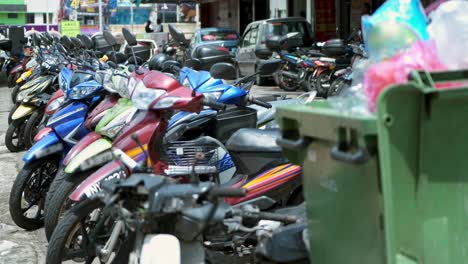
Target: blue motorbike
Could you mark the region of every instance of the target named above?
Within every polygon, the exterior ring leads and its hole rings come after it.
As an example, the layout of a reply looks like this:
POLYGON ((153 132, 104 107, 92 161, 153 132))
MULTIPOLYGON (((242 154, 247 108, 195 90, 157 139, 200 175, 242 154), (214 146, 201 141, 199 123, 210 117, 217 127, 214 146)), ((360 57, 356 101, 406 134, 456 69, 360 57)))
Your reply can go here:
POLYGON ((47 191, 57 172, 64 156, 71 148, 76 143, 89 132, 84 126, 85 118, 88 112, 96 103, 100 99, 98 94, 103 85, 96 81, 94 72, 78 71, 73 72, 67 68, 63 68, 59 75, 59 86, 64 92, 67 101, 49 119, 46 127, 41 130, 36 137, 36 142, 26 153, 22 159, 25 163, 16 178, 10 193, 9 205, 11 217, 16 224, 24 229, 31 230, 39 228, 43 225, 44 203, 47 191))

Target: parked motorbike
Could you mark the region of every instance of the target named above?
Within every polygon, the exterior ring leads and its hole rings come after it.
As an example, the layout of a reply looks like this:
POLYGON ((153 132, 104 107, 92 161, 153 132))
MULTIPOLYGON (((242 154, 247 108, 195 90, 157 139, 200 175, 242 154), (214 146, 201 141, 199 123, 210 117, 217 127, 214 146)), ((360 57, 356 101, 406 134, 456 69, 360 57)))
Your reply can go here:
MULTIPOLYGON (((65 260, 85 259, 91 261, 96 258, 104 262, 112 260, 112 256, 127 263, 153 263, 157 261, 165 263, 206 263, 205 246, 218 245, 213 241, 204 241, 203 236, 210 229, 210 236, 228 236, 233 238, 231 245, 239 246, 244 244, 248 233, 268 228, 256 225, 261 220, 279 221, 289 224, 298 221, 295 216, 261 212, 253 206, 229 207, 218 198, 246 195, 243 188, 219 187, 212 182, 194 182, 180 185, 176 180, 156 175, 137 173, 124 181, 110 181, 103 185, 103 193, 78 205, 68 212, 59 225, 51 238, 47 258, 47 263, 60 263, 65 260), (254 226, 243 226, 247 218, 254 226), (86 238, 85 243, 80 243, 79 238, 86 238)), ((127 166, 135 168, 135 172, 146 170, 144 166, 140 166, 130 158, 121 152, 120 158, 127 166)))

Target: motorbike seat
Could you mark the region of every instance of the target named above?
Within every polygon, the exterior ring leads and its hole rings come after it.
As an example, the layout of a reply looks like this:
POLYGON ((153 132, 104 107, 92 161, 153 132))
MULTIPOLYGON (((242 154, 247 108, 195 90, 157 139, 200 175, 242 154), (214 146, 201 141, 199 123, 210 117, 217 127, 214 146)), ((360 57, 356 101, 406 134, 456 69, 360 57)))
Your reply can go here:
POLYGON ((243 128, 234 133, 227 142, 226 146, 229 151, 240 152, 281 152, 281 147, 276 144, 276 140, 280 134, 278 130, 263 130, 251 128, 243 128))

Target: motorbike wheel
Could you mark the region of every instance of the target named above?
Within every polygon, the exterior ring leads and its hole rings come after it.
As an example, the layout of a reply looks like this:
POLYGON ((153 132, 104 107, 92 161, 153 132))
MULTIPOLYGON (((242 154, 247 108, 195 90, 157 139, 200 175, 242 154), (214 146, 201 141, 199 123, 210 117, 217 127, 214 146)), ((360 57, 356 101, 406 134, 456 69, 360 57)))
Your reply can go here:
POLYGON ((325 70, 327 71, 323 71, 316 79, 316 88, 318 92, 318 96, 324 97, 326 98, 328 94, 328 90, 330 89, 330 85, 331 77, 330 77, 332 73, 330 70, 325 70))
POLYGON ((9 88, 11 88, 15 86, 16 85, 16 81, 19 77, 18 74, 10 74, 9 76, 8 74, 7 84, 9 88))
POLYGON ((33 113, 29 118, 26 123, 24 133, 24 140, 26 148, 29 149, 34 143, 34 138, 38 131, 44 114, 42 110, 40 110, 33 112, 33 113))
POLYGON ((9 208, 11 216, 16 225, 27 230, 34 230, 43 226, 44 222, 44 216, 43 211, 45 198, 48 188, 54 177, 57 170, 60 158, 51 158, 50 156, 43 159, 37 160, 25 165, 16 178, 11 190, 9 200, 9 208), (35 212, 30 210, 37 206, 35 212), (32 212, 32 215, 28 214, 32 212))
POLYGON ((328 92, 328 93, 327 97, 339 95, 344 88, 348 86, 349 86, 348 81, 343 78, 340 77, 333 81, 328 92))
POLYGON ((63 218, 58 225, 49 242, 46 259, 46 263, 53 264, 58 264, 66 260, 73 260, 77 262, 81 262, 92 263, 96 256, 96 247, 97 243, 102 242, 102 233, 97 232, 96 228, 96 222, 100 217, 93 217, 94 213, 98 214, 99 210, 105 205, 98 199, 89 199, 72 208, 63 218), (93 239, 89 239, 91 235, 93 239))
POLYGON ((15 103, 17 104, 14 104, 10 110, 8 118, 8 124, 10 125, 12 121, 12 117, 14 113, 19 106, 21 104, 15 103))
POLYGON ((20 86, 21 85, 15 85, 11 92, 11 98, 13 103, 16 103, 16 99, 19 92, 20 86))
POLYGON ((51 192, 47 195, 51 194, 46 205, 45 215, 44 226, 47 239, 51 238, 55 228, 66 212, 69 209, 74 205, 73 201, 69 199, 69 195, 77 188, 79 184, 83 182, 93 171, 88 171, 75 174, 65 174, 62 169, 54 181, 51 187, 51 192))
POLYGON ((274 78, 277 85, 282 89, 286 91, 295 91, 299 88, 300 88, 298 83, 294 80, 287 78, 284 77, 282 73, 283 71, 284 70, 279 70, 281 71, 277 71, 274 75, 274 78))
POLYGON ((10 152, 17 152, 21 151, 25 149, 24 138, 23 138, 25 123, 23 119, 21 120, 15 120, 11 122, 9 126, 5 135, 5 144, 7 148, 10 152))

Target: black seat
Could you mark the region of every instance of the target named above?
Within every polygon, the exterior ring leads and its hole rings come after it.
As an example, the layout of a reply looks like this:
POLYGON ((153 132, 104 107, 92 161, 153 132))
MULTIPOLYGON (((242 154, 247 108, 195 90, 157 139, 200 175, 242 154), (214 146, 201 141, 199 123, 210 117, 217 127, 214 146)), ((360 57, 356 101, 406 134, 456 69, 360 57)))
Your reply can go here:
POLYGON ((243 128, 234 133, 227 142, 226 146, 229 151, 240 152, 281 152, 281 148, 276 144, 276 140, 280 134, 278 130, 263 130, 251 128, 243 128))

